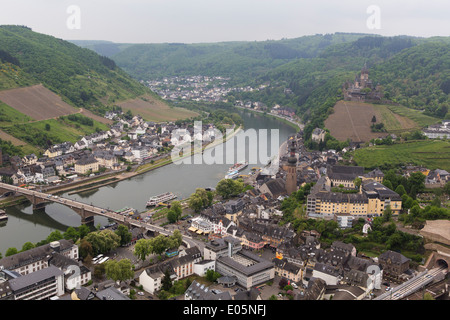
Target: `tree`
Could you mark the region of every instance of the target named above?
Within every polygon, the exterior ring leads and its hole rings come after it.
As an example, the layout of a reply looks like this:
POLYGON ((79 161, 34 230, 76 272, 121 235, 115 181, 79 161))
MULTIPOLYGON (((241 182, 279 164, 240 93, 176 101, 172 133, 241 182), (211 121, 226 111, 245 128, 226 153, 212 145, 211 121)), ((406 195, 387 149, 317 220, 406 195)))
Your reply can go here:
POLYGON ((133 279, 134 275, 134 267, 129 259, 123 259, 119 261, 114 260, 110 260, 105 263, 105 273, 107 277, 115 281, 122 281, 130 279, 133 279))
POLYGON ((401 196, 404 194, 406 194, 406 191, 403 185, 400 184, 400 186, 399 184, 395 190, 395 192, 401 196))
POLYGON ((88 226, 84 224, 82 225, 81 226, 77 228, 77 230, 79 234, 80 239, 83 239, 86 235, 90 233, 90 230, 88 226))
POLYGON ((35 248, 35 245, 31 242, 27 242, 23 244, 21 252, 22 252, 35 248))
POLYGON ((8 248, 5 254, 5 257, 8 257, 14 255, 18 253, 18 250, 14 247, 10 247, 12 248, 8 248))
POLYGON ((179 247, 182 243, 182 235, 180 231, 178 230, 174 230, 170 239, 172 242, 172 246, 175 247, 179 247))
POLYGON ((167 214, 167 219, 169 223, 174 223, 178 221, 178 219, 177 215, 173 210, 169 210, 169 212, 167 214))
POLYGON ((217 279, 221 277, 221 274, 215 271, 210 269, 211 270, 207 270, 205 276, 207 280, 211 282, 215 282, 217 279))
POLYGON ((392 191, 393 187, 393 186, 390 180, 388 180, 384 179, 382 184, 389 189, 391 189, 392 191))
POLYGON ((375 115, 374 114, 371 120, 371 121, 373 124, 376 123, 377 120, 375 115))
POLYGON ((104 274, 105 274, 105 264, 103 263, 101 264, 99 264, 95 265, 94 270, 94 277, 98 279, 102 279, 104 274))
POLYGON ((150 240, 151 248, 152 248, 152 252, 158 254, 162 254, 168 247, 169 239, 164 235, 161 234, 156 237, 150 240))
POLYGON ((105 230, 93 232, 90 233, 85 237, 86 241, 90 242, 93 248, 94 254, 102 253, 106 253, 116 248, 120 245, 120 237, 111 230, 105 228, 105 230))
POLYGON ((151 241, 147 239, 141 239, 137 241, 134 247, 134 255, 136 256, 143 261, 145 261, 146 257, 152 253, 153 249, 151 245, 151 241))
POLYGON ((435 299, 432 295, 431 293, 427 292, 423 295, 423 300, 435 300, 435 299))
POLYGON ((425 189, 425 175, 420 172, 413 172, 408 179, 407 182, 409 189, 411 197, 415 198, 417 193, 422 193, 425 189))
POLYGON ((210 205, 211 201, 205 189, 201 188, 197 188, 195 192, 196 193, 191 194, 188 204, 189 208, 190 208, 196 212, 199 212, 201 209, 206 207, 210 205))
POLYGON ((221 196, 225 199, 227 199, 233 196, 236 196, 242 192, 244 188, 243 183, 238 180, 228 179, 223 179, 217 184, 216 189, 216 193, 221 196))
POLYGON ((391 206, 386 206, 383 212, 383 216, 382 217, 384 222, 390 221, 392 217, 392 211, 390 207, 391 206))
POLYGON ((448 195, 450 195, 450 181, 449 181, 445 184, 444 188, 444 192, 448 195))
POLYGON ((50 131, 51 127, 50 124, 46 123, 45 125, 45 129, 46 131, 50 131))
POLYGON ((80 236, 78 231, 73 227, 69 227, 63 235, 64 239, 69 240, 73 240, 75 243, 79 238, 80 236))
POLYGON ((288 283, 288 282, 285 278, 281 278, 279 282, 279 288, 281 289, 285 287, 288 283))
POLYGON ((132 236, 132 234, 125 225, 121 224, 120 224, 115 232, 120 238, 120 245, 125 245, 131 242, 132 236))
POLYGON ((161 289, 167 291, 169 291, 172 286, 172 282, 170 278, 170 273, 169 268, 166 268, 164 272, 164 276, 161 283, 161 289))
POLYGON ((174 223, 174 222, 178 221, 181 216, 182 212, 182 208, 180 202, 178 201, 173 201, 171 204, 171 206, 167 215, 167 217, 170 223, 174 223))
POLYGON ((362 182, 361 178, 357 177, 358 178, 355 178, 353 182, 358 189, 360 187, 362 182))
POLYGON ((94 256, 94 253, 93 248, 90 242, 89 243, 86 239, 82 239, 80 243, 79 250, 80 257, 81 257, 84 259, 88 257, 89 256, 94 256))
POLYGON ((51 232, 49 236, 47 237, 46 242, 49 243, 55 241, 57 241, 63 239, 63 237, 60 231, 56 230, 52 232, 51 232))

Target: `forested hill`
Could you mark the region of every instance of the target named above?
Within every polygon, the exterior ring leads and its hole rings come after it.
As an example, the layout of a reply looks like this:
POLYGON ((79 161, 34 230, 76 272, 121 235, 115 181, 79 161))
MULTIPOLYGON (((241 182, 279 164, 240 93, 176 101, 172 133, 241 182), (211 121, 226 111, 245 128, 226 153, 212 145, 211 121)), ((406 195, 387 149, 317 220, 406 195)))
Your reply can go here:
POLYGON ((397 37, 379 37, 367 36, 348 43, 344 43, 330 46, 315 58, 307 59, 302 58, 291 61, 275 68, 265 74, 252 80, 251 84, 256 85, 269 81, 271 85, 262 91, 234 94, 233 99, 240 100, 262 101, 270 107, 277 104, 294 108, 303 119, 312 121, 305 129, 306 137, 316 127, 323 127, 324 120, 328 117, 335 103, 342 98, 342 86, 345 81, 352 81, 366 63, 369 69, 369 76, 375 85, 380 84, 386 97, 394 102, 399 103, 412 108, 424 110, 426 114, 442 118, 446 117, 449 105, 450 75, 450 55, 449 51, 450 37, 429 38, 397 37))
MULTIPOLYGON (((179 43, 151 44, 117 45, 113 48, 121 51, 111 56, 117 64, 138 80, 147 80, 169 76, 198 75, 231 77, 235 81, 245 81, 264 74, 276 67, 291 61, 302 58, 311 58, 316 57, 331 45, 349 42, 365 36, 364 34, 337 33, 333 34, 306 36, 293 39, 258 41, 187 44, 179 43)), ((112 44, 100 43, 84 43, 85 46, 97 50, 112 48, 112 44)))
MULTIPOLYGON (((421 38, 406 36, 386 37, 375 35, 340 33, 271 41, 249 42, 232 42, 197 44, 111 44, 99 43, 97 49, 114 48, 117 52, 110 57, 136 79, 143 80, 172 76, 193 75, 226 76, 231 78, 233 84, 257 86, 264 83, 271 83, 263 90, 248 92, 232 93, 228 100, 262 101, 270 108, 277 104, 295 109, 304 120, 310 122, 305 131, 306 135, 315 127, 323 127, 324 121, 332 111, 335 103, 342 98, 342 86, 345 81, 352 81, 366 63, 369 70, 369 76, 373 83, 381 85, 386 98, 408 107, 423 110, 426 114, 440 118, 448 117, 450 84, 450 37, 421 38)), ((91 47, 96 43, 84 44, 91 47)))
POLYGON ((23 86, 35 83, 41 83, 46 87, 59 95, 67 102, 76 107, 83 107, 102 114, 108 106, 112 106, 116 102, 134 98, 144 94, 151 95, 156 99, 160 99, 146 87, 131 77, 120 68, 116 64, 112 59, 99 55, 91 50, 80 47, 67 41, 50 36, 34 32, 30 28, 19 26, 0 26, 0 59, 5 70, 4 75, 0 75, 0 90, 23 86), (21 74, 20 79, 12 75, 21 74))
POLYGON ((384 88, 385 94, 389 99, 408 107, 423 110, 427 114, 442 118, 446 117, 450 107, 450 38, 435 38, 402 52, 383 63, 374 66, 371 71, 370 77, 384 88))

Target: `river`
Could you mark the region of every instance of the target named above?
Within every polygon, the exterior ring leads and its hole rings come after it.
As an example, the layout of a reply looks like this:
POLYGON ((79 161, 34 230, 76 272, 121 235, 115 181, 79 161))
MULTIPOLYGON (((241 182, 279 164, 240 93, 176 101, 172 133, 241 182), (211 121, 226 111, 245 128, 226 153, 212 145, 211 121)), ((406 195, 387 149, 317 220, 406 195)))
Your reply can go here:
MULTIPOLYGON (((244 129, 224 144, 215 147, 209 151, 205 151, 205 155, 210 155, 219 160, 214 164, 194 164, 193 157, 190 164, 171 164, 117 183, 80 193, 70 195, 66 193, 61 196, 110 209, 117 210, 128 206, 143 212, 147 200, 151 196, 170 191, 176 194, 179 199, 186 198, 199 187, 215 187, 232 164, 226 162, 227 155, 226 150, 234 150, 234 162, 245 159, 249 161, 249 166, 241 173, 246 174, 252 167, 264 165, 266 160, 254 157, 258 152, 258 144, 250 138, 243 140, 243 136, 250 136, 254 133, 259 133, 258 138, 265 136, 263 129, 267 129, 267 152, 262 154, 266 157, 270 155, 271 150, 270 146, 275 144, 277 148, 291 135, 295 133, 295 128, 272 117, 267 117, 247 111, 238 110, 244 122, 244 129), (271 141, 271 129, 279 130, 273 134, 275 141, 271 141)), ((79 215, 69 208, 57 203, 48 204, 43 210, 33 211, 31 204, 27 203, 19 206, 10 207, 6 209, 9 218, 6 223, 0 224, 0 250, 4 258, 7 248, 14 247, 20 251, 24 243, 29 241, 35 243, 44 239, 54 230, 65 232, 69 226, 77 227, 82 223, 79 215)), ((94 220, 95 225, 104 225, 110 222, 104 217, 96 216, 94 220)))

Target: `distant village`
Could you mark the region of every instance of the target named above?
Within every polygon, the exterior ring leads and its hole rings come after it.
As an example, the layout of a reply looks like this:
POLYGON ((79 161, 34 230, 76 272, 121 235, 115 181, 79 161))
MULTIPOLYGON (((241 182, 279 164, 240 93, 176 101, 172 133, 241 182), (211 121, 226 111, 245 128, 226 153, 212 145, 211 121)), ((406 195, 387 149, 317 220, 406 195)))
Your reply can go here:
POLYGON ((160 80, 155 80, 141 81, 162 98, 166 100, 171 100, 175 101, 179 100, 213 102, 228 102, 227 95, 233 92, 247 92, 258 91, 268 86, 267 83, 256 88, 250 86, 240 87, 233 87, 229 84, 230 78, 218 76, 199 76, 184 76, 167 77, 160 80))

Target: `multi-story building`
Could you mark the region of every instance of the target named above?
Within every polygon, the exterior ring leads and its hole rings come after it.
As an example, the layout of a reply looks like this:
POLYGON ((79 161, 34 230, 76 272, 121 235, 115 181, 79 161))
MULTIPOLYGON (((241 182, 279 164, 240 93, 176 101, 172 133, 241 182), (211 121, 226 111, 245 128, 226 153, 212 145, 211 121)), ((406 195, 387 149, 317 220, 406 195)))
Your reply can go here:
POLYGON ((0 284, 0 289, 2 285, 8 288, 8 292, 4 295, 0 295, 0 300, 43 300, 64 295, 64 272, 54 266, 50 266, 26 275, 21 275, 15 272, 7 272, 3 271, 2 273, 7 273, 7 277, 2 277, 2 279, 7 280, 0 284))
POLYGON ((319 142, 324 141, 325 139, 326 131, 320 128, 315 128, 312 133, 311 137, 312 141, 319 142))
POLYGON ((308 216, 313 217, 329 219, 342 219, 346 216, 352 218, 360 218, 381 216, 386 208, 389 206, 393 215, 399 215, 402 205, 402 201, 399 195, 378 182, 368 182, 361 184, 361 190, 357 193, 349 193, 333 192, 325 187, 318 186, 307 196, 307 212, 308 216))
POLYGON ((66 257, 74 260, 78 260, 78 246, 73 243, 73 241, 63 239, 22 252, 0 259, 0 266, 6 269, 17 273, 21 275, 26 275, 49 267, 53 252, 56 252, 66 257))
POLYGON ((99 170, 99 162, 93 157, 87 157, 81 159, 76 162, 74 168, 76 173, 83 174, 85 174, 89 172, 94 172, 99 170))
POLYGON ((383 271, 383 277, 387 279, 394 280, 399 280, 402 274, 409 269, 411 259, 407 258, 400 253, 389 250, 379 255, 378 260, 382 267, 383 271))
POLYGON ((279 276, 291 281, 296 282, 298 282, 302 280, 302 274, 303 274, 301 266, 288 262, 287 259, 281 259, 275 258, 271 261, 274 263, 275 267, 275 274, 279 275, 279 276))
POLYGON ((364 167, 354 166, 327 166, 327 175, 331 183, 331 187, 335 187, 342 186, 345 188, 355 188, 354 180, 359 177, 364 175, 364 167))
POLYGON ((254 286, 268 281, 274 278, 274 264, 248 251, 242 250, 242 246, 240 240, 230 237, 214 240, 205 245, 204 254, 205 259, 215 260, 216 263, 215 270, 223 276, 235 276, 238 284, 248 289, 254 286))

